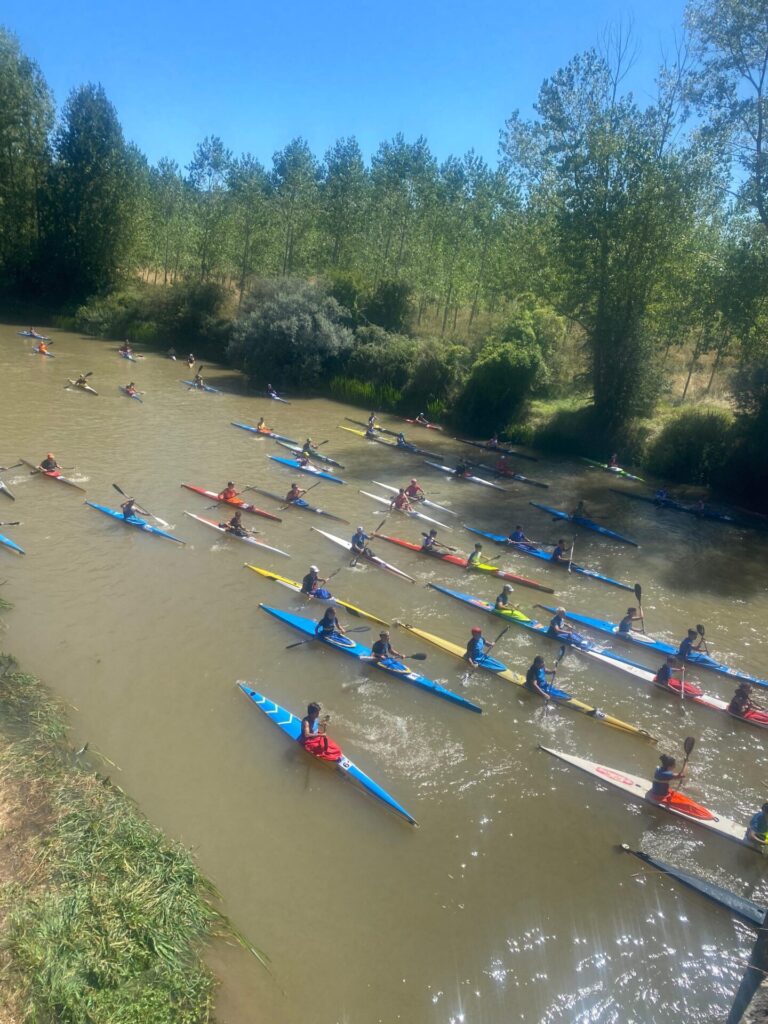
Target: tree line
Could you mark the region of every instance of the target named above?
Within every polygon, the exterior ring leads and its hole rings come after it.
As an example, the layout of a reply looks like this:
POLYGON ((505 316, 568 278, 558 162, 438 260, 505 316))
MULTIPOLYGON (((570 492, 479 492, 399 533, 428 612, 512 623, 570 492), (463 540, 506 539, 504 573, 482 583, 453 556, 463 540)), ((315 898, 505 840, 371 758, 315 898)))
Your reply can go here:
POLYGON ((692 447, 706 433, 723 454, 677 472, 717 480, 725 461, 768 479, 768 457, 760 440, 768 426, 768 79, 768 26, 763 5, 753 0, 690 0, 682 43, 657 73, 655 94, 641 103, 624 87, 633 52, 632 38, 618 29, 543 81, 532 118, 512 113, 500 132, 499 161, 494 167, 472 152, 438 162, 424 138, 386 140, 366 162, 355 138, 340 139, 319 158, 301 138, 292 140, 265 165, 251 154, 234 155, 218 136, 203 139, 184 168, 167 158, 153 166, 123 135, 116 111, 99 85, 75 88, 58 114, 42 74, 9 32, 0 31, 0 280, 5 292, 40 294, 106 323, 110 296, 139 275, 177 296, 151 299, 154 317, 178 324, 181 291, 208 306, 206 328, 235 364, 307 387, 332 387, 347 397, 416 401, 452 411, 469 428, 524 426, 524 405, 531 396, 588 392, 590 406, 559 427, 581 441, 609 436, 639 458, 644 452, 655 410, 670 396, 668 353, 682 349, 689 360, 688 384, 701 360, 728 377, 733 412, 687 420, 692 447), (280 352, 293 352, 293 372, 280 352))

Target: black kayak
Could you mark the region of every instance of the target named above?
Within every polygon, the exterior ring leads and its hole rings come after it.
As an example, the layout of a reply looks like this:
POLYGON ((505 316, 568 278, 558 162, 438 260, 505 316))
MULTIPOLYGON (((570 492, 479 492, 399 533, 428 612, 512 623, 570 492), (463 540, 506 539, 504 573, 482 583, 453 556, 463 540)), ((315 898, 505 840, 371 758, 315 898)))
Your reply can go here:
POLYGON ((757 927, 761 926, 768 910, 748 899, 698 876, 682 870, 641 851, 634 850, 626 844, 621 844, 621 850, 630 853, 638 859, 664 873, 716 903, 746 922, 757 927))

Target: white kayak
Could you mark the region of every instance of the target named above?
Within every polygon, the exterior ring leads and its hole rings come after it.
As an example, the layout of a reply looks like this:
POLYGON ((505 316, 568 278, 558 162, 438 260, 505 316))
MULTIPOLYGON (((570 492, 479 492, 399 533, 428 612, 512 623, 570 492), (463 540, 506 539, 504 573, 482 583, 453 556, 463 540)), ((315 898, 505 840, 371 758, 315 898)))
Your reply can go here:
MULTIPOLYGON (((454 516, 459 514, 435 502, 424 498, 422 499, 408 498, 414 504, 420 504, 454 516)), ((383 483, 372 479, 372 483, 394 494, 398 493, 399 488, 389 485, 383 483)))
POLYGON ((271 546, 251 535, 245 536, 240 536, 229 531, 223 527, 217 522, 195 514, 190 513, 185 511, 184 514, 204 525, 215 530, 224 535, 279 554, 287 557, 291 557, 289 553, 275 547, 271 546))
MULTIPOLYGON (((452 527, 414 509, 410 511, 403 509, 392 508, 391 510, 403 514, 412 518, 417 518, 436 525, 447 530, 452 530, 452 527)), ((360 489, 359 493, 376 501, 383 505, 391 506, 391 499, 377 495, 360 489)))
MULTIPOLYGON (((370 555, 359 555, 358 557, 411 582, 416 582, 416 579, 385 560, 371 553, 370 555)), ((352 553, 352 546, 351 542, 337 536, 315 527, 311 527, 312 531, 320 534, 339 546, 352 553)))

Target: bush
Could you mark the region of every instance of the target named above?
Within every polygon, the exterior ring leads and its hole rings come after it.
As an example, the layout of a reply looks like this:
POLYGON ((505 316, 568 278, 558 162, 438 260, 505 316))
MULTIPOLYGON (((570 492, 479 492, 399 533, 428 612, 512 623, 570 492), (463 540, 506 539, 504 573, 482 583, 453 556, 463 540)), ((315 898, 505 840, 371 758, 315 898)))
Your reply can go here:
POLYGON ((542 371, 542 362, 539 349, 534 342, 529 341, 516 344, 501 342, 489 343, 480 353, 470 372, 469 377, 458 402, 459 415, 463 424, 476 433, 485 435, 499 430, 512 419, 518 418, 531 393, 533 386, 542 371))
POLYGON ((465 346, 432 340, 420 343, 411 376, 403 390, 403 409, 413 412, 423 411, 436 419, 443 417, 447 406, 453 403, 464 383, 471 354, 465 346))
POLYGON ((330 393, 336 400, 359 406, 371 411, 398 411, 402 401, 402 396, 399 391, 385 384, 378 386, 366 380, 361 380, 344 376, 338 376, 331 379, 329 386, 330 393))
POLYGON ((684 410, 667 423, 651 443, 648 450, 646 465, 653 473, 672 479, 707 485, 723 477, 735 441, 734 418, 729 412, 721 409, 696 408, 684 410))
POLYGON ((417 361, 419 346, 417 341, 398 334, 391 334, 376 326, 359 327, 355 332, 354 346, 347 362, 346 371, 351 377, 371 381, 376 385, 385 385, 401 391, 408 382, 417 361))
POLYGON ((387 331, 401 333, 408 333, 412 317, 411 297, 412 293, 412 286, 402 281, 382 280, 365 304, 364 312, 369 321, 387 331))

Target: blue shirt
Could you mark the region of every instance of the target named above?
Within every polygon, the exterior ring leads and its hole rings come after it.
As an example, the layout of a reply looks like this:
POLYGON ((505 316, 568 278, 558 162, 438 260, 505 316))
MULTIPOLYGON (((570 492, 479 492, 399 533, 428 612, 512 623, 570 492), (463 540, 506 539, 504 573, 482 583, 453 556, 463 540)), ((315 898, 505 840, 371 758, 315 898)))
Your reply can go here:
POLYGON ((686 637, 680 644, 678 651, 678 656, 684 659, 687 659, 693 651, 693 642, 690 638, 686 637))
POLYGON ((749 827, 751 831, 761 837, 765 837, 768 832, 768 821, 761 810, 750 819, 749 827))
POLYGON ((556 561, 560 561, 564 554, 564 549, 562 546, 558 545, 554 548, 552 555, 552 560, 556 561))
POLYGON ((370 539, 368 535, 361 531, 357 531, 353 536, 351 540, 352 545, 358 547, 363 546, 368 539, 370 539))
POLYGON ((674 779, 676 773, 669 769, 663 769, 660 767, 655 770, 651 791, 652 795, 658 797, 666 797, 669 793, 669 782, 674 779))
POLYGON ((631 614, 627 614, 620 622, 618 628, 619 633, 630 633, 632 629, 633 616, 631 614))
POLYGON ((475 661, 479 661, 482 657, 485 649, 486 643, 482 636, 473 636, 468 642, 466 650, 466 657, 475 661))
POLYGON ((509 539, 514 542, 521 542, 525 540, 525 536, 524 531, 520 530, 514 530, 510 535, 509 539))
POLYGON ((558 630, 564 630, 565 616, 558 614, 552 618, 549 627, 549 631, 556 634, 558 630))

